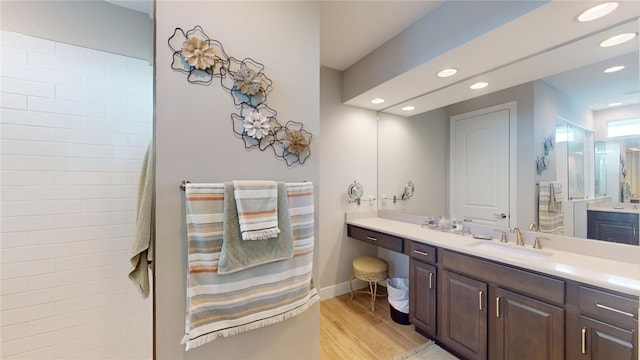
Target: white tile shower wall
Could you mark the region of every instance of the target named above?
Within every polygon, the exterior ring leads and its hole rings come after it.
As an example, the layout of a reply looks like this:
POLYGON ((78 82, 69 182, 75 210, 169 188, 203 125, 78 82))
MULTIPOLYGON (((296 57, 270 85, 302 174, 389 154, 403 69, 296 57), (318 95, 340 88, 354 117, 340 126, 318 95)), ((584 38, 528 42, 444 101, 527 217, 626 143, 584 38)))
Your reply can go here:
POLYGON ((0 64, 1 213, 0 324, 0 359, 150 359, 152 355, 152 305, 150 299, 142 300, 126 276, 129 268, 128 253, 134 231, 137 185, 141 161, 152 133, 152 68, 144 61, 9 32, 2 32, 0 64))

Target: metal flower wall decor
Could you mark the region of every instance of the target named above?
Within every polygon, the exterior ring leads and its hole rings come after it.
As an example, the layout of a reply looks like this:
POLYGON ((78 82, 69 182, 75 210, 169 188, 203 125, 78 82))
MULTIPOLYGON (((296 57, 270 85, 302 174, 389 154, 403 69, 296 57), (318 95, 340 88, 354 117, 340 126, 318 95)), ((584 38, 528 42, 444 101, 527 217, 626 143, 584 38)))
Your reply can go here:
POLYGON ((266 104, 268 94, 272 89, 272 82, 266 75, 262 64, 250 58, 239 60, 226 54, 221 43, 208 37, 199 25, 186 32, 180 28, 176 28, 173 34, 168 40, 168 44, 173 53, 172 69, 186 74, 188 83, 208 85, 216 78, 220 79, 221 86, 230 93, 238 112, 231 114, 233 132, 243 139, 246 149, 257 148, 262 151, 271 148, 276 156, 283 159, 289 167, 296 163, 303 164, 310 155, 310 145, 312 134, 305 130, 301 122, 290 121, 283 125, 277 120, 277 112, 266 104))
POLYGON ((545 139, 544 144, 544 149, 543 154, 536 159, 536 171, 537 175, 541 175, 546 169, 547 171, 550 161, 550 152, 554 149, 555 143, 553 134, 545 139))

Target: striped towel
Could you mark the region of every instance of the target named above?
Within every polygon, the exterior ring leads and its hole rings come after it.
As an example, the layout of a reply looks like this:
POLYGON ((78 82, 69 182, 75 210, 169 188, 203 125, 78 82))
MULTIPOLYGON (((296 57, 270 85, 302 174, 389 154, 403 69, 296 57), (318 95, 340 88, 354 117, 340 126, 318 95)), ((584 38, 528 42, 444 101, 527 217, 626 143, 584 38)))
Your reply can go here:
POLYGON ((558 182, 540 182, 539 187, 538 215, 539 225, 539 229, 541 232, 562 235, 564 234, 564 222, 562 204, 562 184, 558 182))
POLYGON ((223 275, 218 274, 218 266, 223 239, 224 184, 187 184, 185 193, 188 251, 187 260, 188 266, 185 332, 182 342, 189 350, 215 340, 219 336, 225 337, 280 322, 299 314, 318 301, 319 297, 312 281, 314 228, 313 183, 286 183, 288 207, 294 246, 294 254, 291 258, 258 266, 245 270, 223 275))
POLYGON ((240 227, 243 240, 261 240, 276 237, 280 231, 278 227, 277 196, 277 183, 274 181, 242 181, 234 180, 233 183, 240 227))

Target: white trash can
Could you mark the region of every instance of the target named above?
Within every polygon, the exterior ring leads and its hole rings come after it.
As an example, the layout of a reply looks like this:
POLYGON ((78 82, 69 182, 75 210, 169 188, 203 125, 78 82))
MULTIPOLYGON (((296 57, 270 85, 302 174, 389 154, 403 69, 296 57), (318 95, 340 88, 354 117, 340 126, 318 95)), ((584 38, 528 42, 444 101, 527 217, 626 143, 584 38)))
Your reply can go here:
POLYGON ((388 299, 390 306, 390 310, 391 318, 396 322, 405 325, 410 325, 409 316, 409 280, 405 278, 392 278, 388 280, 387 290, 388 294, 388 299))

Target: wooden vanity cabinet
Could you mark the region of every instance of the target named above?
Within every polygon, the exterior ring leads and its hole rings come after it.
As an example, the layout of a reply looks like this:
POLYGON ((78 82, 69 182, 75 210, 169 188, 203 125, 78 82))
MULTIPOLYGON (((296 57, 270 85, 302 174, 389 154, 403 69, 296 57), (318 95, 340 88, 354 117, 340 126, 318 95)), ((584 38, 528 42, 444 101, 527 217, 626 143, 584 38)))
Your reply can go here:
POLYGON ((635 213, 616 212, 587 210, 587 238, 592 239, 596 239, 633 245, 639 245, 639 241, 640 237, 638 232, 639 222, 639 215, 635 213))
POLYGON ((622 360, 638 360, 638 300, 585 286, 579 286, 579 310, 578 329, 579 342, 579 360, 607 360, 611 359, 622 360))
POLYGON ((556 306, 497 287, 495 294, 495 345, 492 358, 499 359, 528 359, 533 360, 564 359, 564 312, 563 308, 556 306))
POLYGON ((409 255, 410 320, 418 331, 440 343, 443 347, 464 359, 521 359, 638 360, 638 297, 619 293, 543 274, 477 257, 374 231, 349 225, 347 234, 351 237, 409 255))
POLYGON ((442 250, 440 256, 443 276, 440 290, 439 307, 442 330, 439 337, 445 346, 467 359, 564 359, 564 336, 565 330, 564 307, 564 285, 563 281, 509 266, 495 263, 458 253, 442 250))
POLYGON ((404 239, 399 237, 363 228, 351 225, 347 225, 347 234, 348 236, 368 243, 374 245, 388 249, 396 252, 403 253, 404 247, 404 239))
POLYGON ((414 324, 419 331, 430 337, 436 337, 437 333, 436 329, 437 311, 436 303, 437 295, 437 270, 435 265, 436 261, 436 248, 423 244, 414 242, 410 242, 409 247, 410 260, 409 277, 410 290, 409 305, 409 316, 410 322, 414 324))
POLYGON ((440 334, 438 338, 451 350, 468 359, 487 359, 488 354, 487 349, 488 343, 487 339, 488 331, 487 321, 488 317, 487 306, 487 296, 488 284, 448 270, 444 270, 442 278, 440 293, 440 334))

